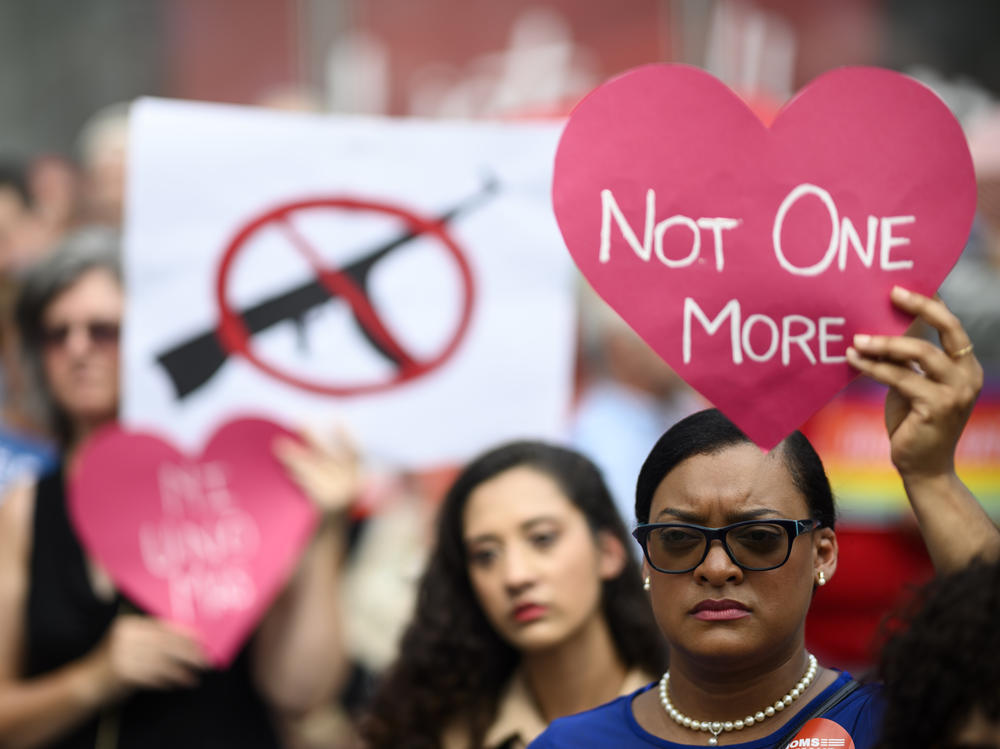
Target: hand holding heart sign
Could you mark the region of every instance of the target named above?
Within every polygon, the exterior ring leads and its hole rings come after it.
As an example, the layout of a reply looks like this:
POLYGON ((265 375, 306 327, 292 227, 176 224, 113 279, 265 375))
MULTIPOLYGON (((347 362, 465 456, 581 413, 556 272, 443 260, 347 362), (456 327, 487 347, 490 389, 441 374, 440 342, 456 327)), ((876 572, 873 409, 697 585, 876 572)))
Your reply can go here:
POLYGON ((653 65, 633 70, 595 90, 577 106, 566 127, 556 157, 553 198, 558 223, 574 260, 600 295, 682 376, 764 448, 774 447, 858 374, 847 361, 846 349, 856 333, 902 334, 915 310, 897 311, 888 300, 891 287, 900 286, 931 295, 957 259, 968 236, 975 207, 975 185, 971 161, 961 129, 943 103, 925 86, 886 69, 846 68, 823 75, 787 104, 769 129, 725 86, 701 70, 679 65, 653 65))
POLYGON ((983 369, 972 353, 972 345, 960 322, 941 302, 897 287, 892 290, 892 301, 901 309, 917 317, 939 333, 942 349, 916 337, 855 335, 854 346, 847 349, 847 357, 852 366, 890 387, 886 403, 886 425, 890 440, 892 461, 906 482, 914 477, 953 474, 955 449, 983 383, 983 369))
POLYGON ((218 431, 198 458, 185 455, 153 436, 126 432, 117 426, 105 429, 84 446, 70 489, 70 510, 79 534, 88 550, 130 598, 148 612, 193 631, 213 664, 226 665, 267 610, 279 589, 288 579, 312 534, 319 512, 340 513, 357 491, 358 475, 355 458, 345 452, 332 452, 315 444, 305 444, 272 423, 244 418, 227 424, 218 431), (303 490, 316 501, 308 502, 303 490))

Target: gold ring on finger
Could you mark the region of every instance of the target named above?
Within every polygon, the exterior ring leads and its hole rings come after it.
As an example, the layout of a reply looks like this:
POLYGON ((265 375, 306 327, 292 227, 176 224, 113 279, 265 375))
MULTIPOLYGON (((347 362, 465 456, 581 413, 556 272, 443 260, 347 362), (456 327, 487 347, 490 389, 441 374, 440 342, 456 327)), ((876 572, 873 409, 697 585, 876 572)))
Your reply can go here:
POLYGON ((948 354, 952 359, 957 360, 968 354, 972 352, 974 347, 972 343, 970 343, 956 351, 948 354))

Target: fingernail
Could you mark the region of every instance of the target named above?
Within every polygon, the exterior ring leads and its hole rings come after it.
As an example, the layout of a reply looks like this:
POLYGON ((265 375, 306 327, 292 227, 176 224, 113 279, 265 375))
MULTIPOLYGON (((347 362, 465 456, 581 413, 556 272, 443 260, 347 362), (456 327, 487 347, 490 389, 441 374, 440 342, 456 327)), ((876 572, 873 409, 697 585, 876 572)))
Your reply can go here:
POLYGON ((854 345, 859 347, 863 347, 868 345, 871 341, 871 336, 866 334, 856 334, 853 338, 854 345))
POLYGON ((848 346, 845 351, 846 358, 853 363, 858 362, 861 358, 859 354, 855 348, 848 346))
POLYGON ((907 290, 902 287, 898 286, 894 286, 891 293, 896 298, 900 300, 906 300, 911 297, 911 293, 907 290))

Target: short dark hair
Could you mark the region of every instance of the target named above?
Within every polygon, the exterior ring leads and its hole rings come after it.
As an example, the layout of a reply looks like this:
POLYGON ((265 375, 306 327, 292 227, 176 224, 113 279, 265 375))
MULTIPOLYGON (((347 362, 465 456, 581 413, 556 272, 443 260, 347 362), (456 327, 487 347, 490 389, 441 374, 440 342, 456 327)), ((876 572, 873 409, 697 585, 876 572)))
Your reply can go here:
MULTIPOLYGON (((638 523, 648 523, 653 494, 667 474, 683 461, 692 456, 716 453, 727 447, 752 442, 742 431, 717 409, 707 409, 688 416, 675 424, 662 435, 650 452, 639 473, 636 490, 635 512, 638 523)), ((820 458, 806 437, 796 430, 774 449, 779 449, 796 487, 804 496, 812 517, 825 527, 834 529, 836 520, 836 510, 832 490, 820 458)))
POLYGON ((974 711, 981 711, 986 721, 1000 722, 1000 601, 1000 562, 975 562, 964 570, 932 580, 886 625, 897 631, 883 648, 879 673, 884 685, 885 712, 880 747, 887 749, 945 745, 974 711))

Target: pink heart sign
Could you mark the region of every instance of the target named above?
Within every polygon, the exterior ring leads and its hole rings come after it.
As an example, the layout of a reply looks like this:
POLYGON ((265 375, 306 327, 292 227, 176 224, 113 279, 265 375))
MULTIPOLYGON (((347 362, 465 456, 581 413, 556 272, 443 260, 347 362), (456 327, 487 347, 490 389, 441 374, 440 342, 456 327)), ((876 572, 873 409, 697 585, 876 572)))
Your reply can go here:
POLYGON ((768 129, 724 84, 695 67, 662 64, 637 68, 597 88, 576 107, 563 132, 556 155, 553 194, 555 213, 566 244, 589 283, 666 362, 765 449, 775 446, 857 376, 843 356, 855 333, 900 334, 912 321, 890 305, 889 293, 893 285, 933 294, 957 259, 968 237, 975 208, 975 177, 963 133, 944 103, 927 87, 898 73, 874 68, 844 68, 822 75, 786 104, 768 129))
POLYGON ((150 614, 182 624, 195 632, 208 657, 216 666, 224 666, 232 660, 292 571, 317 522, 317 512, 274 457, 270 448, 275 438, 290 433, 273 423, 256 419, 243 419, 226 423, 215 433, 200 456, 187 456, 153 435, 128 432, 115 425, 99 432, 83 448, 69 487, 70 516, 86 549, 108 573, 124 594, 150 614))

